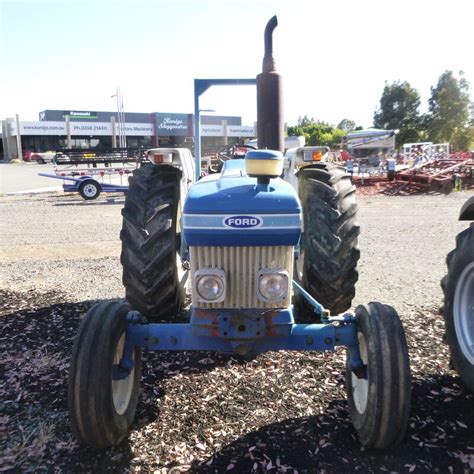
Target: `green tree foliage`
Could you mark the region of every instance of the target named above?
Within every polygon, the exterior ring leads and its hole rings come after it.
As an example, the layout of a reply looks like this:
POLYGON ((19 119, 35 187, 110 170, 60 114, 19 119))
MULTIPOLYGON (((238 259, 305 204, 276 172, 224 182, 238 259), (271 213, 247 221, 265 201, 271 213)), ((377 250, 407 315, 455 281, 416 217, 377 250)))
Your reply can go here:
POLYGON ((297 125, 288 127, 287 131, 289 136, 305 136, 307 146, 328 146, 331 148, 338 148, 342 141, 342 137, 346 134, 344 131, 325 122, 318 121, 305 115, 304 117, 299 117, 297 125))
MULTIPOLYGON (((431 88, 431 97, 429 101, 429 112, 425 114, 419 114, 420 98, 419 93, 406 81, 402 82, 397 81, 390 84, 386 83, 381 97, 379 106, 374 115, 374 127, 384 129, 399 129, 396 141, 397 148, 405 143, 422 141, 449 142, 454 150, 469 150, 474 142, 474 103, 470 101, 469 90, 469 84, 460 72, 460 78, 456 78, 451 71, 445 71, 439 78, 437 86, 431 88)), ((362 130, 361 126, 356 126, 355 122, 346 118, 340 121, 337 127, 305 115, 299 118, 297 125, 288 127, 288 135, 305 136, 307 145, 321 145, 336 148, 340 145, 343 137, 346 133, 355 130, 362 130)))
POLYGON ((354 131, 356 128, 356 124, 354 121, 347 119, 342 119, 337 126, 337 128, 345 132, 347 132, 354 131))
POLYGON ((452 71, 445 71, 440 77, 436 86, 431 88, 431 96, 429 103, 430 117, 428 127, 429 136, 430 140, 437 142, 450 142, 455 150, 467 150, 474 137, 470 123, 471 119, 470 115, 469 84, 465 78, 461 77, 459 79, 455 77, 452 71))
POLYGON ((406 81, 402 82, 398 81, 391 84, 386 84, 383 91, 379 106, 374 115, 374 124, 375 128, 386 129, 398 129, 399 132, 396 138, 397 147, 410 142, 417 142, 420 137, 420 116, 418 110, 420 103, 420 97, 418 92, 406 81))

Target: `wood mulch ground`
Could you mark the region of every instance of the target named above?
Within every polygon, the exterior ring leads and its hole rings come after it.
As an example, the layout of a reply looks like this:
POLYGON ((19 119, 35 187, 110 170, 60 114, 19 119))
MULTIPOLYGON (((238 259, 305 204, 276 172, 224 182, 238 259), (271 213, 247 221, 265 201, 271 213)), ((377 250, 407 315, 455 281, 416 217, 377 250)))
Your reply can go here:
POLYGON ((272 352, 246 362, 210 353, 145 353, 141 395, 134 428, 128 440, 118 447, 101 451, 80 447, 72 437, 69 425, 66 400, 66 389, 71 347, 81 319, 92 301, 75 302, 69 295, 48 291, 17 292, 0 290, 0 472, 36 471, 65 472, 261 472, 470 472, 474 470, 474 397, 464 391, 457 376, 449 367, 449 352, 442 342, 443 322, 436 308, 422 308, 404 321, 409 343, 412 372, 412 408, 406 440, 396 448, 382 452, 362 449, 349 420, 344 384, 344 350, 338 350, 335 354, 272 352))

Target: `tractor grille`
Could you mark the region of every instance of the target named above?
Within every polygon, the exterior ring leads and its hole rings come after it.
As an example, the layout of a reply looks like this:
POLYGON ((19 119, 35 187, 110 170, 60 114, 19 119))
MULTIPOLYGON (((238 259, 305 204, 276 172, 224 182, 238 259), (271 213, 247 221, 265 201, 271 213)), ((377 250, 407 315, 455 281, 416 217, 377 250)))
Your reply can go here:
MULTIPOLYGON (((220 269, 226 271, 226 296, 224 301, 220 303, 200 303, 195 296, 195 291, 192 292, 192 303, 195 308, 209 309, 224 308, 282 308, 282 303, 270 303, 257 300, 257 272, 263 268, 282 268, 288 271, 290 282, 293 274, 293 246, 227 247, 190 247, 191 265, 191 275, 193 276, 197 270, 206 269, 220 269)), ((290 293, 289 302, 291 295, 291 287, 290 293)))

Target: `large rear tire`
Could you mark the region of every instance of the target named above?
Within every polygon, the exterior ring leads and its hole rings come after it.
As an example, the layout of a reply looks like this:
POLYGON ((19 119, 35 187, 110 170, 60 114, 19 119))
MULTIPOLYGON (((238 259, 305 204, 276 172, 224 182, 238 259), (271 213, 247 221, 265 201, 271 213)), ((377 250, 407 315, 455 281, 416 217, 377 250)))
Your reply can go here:
POLYGON ((120 236, 122 243, 121 261, 123 268, 123 281, 126 291, 126 298, 133 308, 137 310, 151 321, 164 321, 172 319, 181 310, 184 299, 184 292, 180 285, 177 264, 177 252, 179 248, 179 236, 177 236, 177 218, 180 195, 180 183, 181 173, 179 169, 166 165, 145 164, 134 172, 130 179, 124 207, 122 211, 123 224, 120 236))
POLYGON ((448 272, 441 282, 444 293, 444 307, 443 311, 446 329, 446 339, 450 349, 453 366, 459 374, 464 385, 470 392, 474 393, 474 223, 468 228, 458 234, 456 240, 456 248, 448 254, 447 259, 448 272))
POLYGON ((108 300, 95 305, 89 310, 81 324, 73 346, 68 383, 68 404, 73 433, 79 442, 97 448, 104 448, 117 445, 127 436, 133 422, 138 400, 141 369, 141 351, 137 347, 134 352, 134 368, 127 377, 119 380, 112 380, 113 365, 119 363, 122 357, 127 324, 126 317, 131 308, 126 302, 119 300, 108 300))
POLYGON ((360 353, 365 367, 364 374, 356 374, 349 369, 349 352, 347 358, 346 384, 350 417, 360 441, 364 446, 381 449, 398 444, 404 437, 408 422, 410 406, 410 378, 409 357, 405 335, 400 319, 393 307, 376 302, 372 302, 365 306, 358 306, 355 311, 360 353))
MULTIPOLYGON (((320 163, 300 170, 298 174, 300 199, 303 207, 304 230, 301 243, 302 253, 295 266, 300 271, 296 276, 302 285, 313 297, 333 314, 339 314, 349 309, 355 294, 355 284, 358 279, 357 265, 360 253, 356 243, 360 230, 357 220, 357 205, 355 195, 355 188, 344 168, 331 163, 320 163)), ((309 309, 302 297, 298 295, 295 302, 299 310, 305 312, 309 309)))

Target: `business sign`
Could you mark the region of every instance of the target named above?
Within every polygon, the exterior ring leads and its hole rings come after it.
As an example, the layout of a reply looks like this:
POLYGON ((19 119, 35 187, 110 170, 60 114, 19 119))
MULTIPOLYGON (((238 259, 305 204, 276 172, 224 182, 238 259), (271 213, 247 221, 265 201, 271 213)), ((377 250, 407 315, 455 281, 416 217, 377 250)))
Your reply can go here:
MULTIPOLYGON (((66 135, 66 122, 37 122, 21 121, 20 124, 20 135, 66 135)), ((12 122, 10 125, 10 132, 12 136, 16 136, 17 132, 16 127, 16 122, 12 122)))
MULTIPOLYGON (((39 121, 65 121, 68 116, 70 121, 106 122, 110 122, 111 117, 115 117, 118 122, 118 115, 117 111, 101 111, 95 112, 89 111, 65 110, 48 110, 50 109, 39 112, 39 121)), ((150 123, 150 113, 125 112, 125 121, 128 123, 143 123, 147 124, 150 123)))
POLYGON ((102 123, 98 122, 94 123, 82 122, 70 122, 70 135, 85 135, 110 136, 112 133, 112 127, 110 123, 102 123))
POLYGON ((220 137, 224 135, 223 125, 205 125, 201 124, 201 136, 211 136, 220 137))
MULTIPOLYGON (((41 121, 37 122, 20 122, 20 131, 21 135, 67 135, 67 126, 66 122, 50 122, 41 121)), ((110 122, 70 122, 70 134, 73 136, 112 136, 112 126, 110 122)), ((126 123, 124 128, 126 136, 154 136, 154 128, 153 124, 132 123, 126 123)), ((10 123, 10 132, 12 136, 16 136, 16 122, 10 123)), ((116 122, 116 134, 119 135, 119 124, 116 122)))
POLYGON ((63 113, 63 117, 65 118, 69 117, 70 120, 85 120, 83 119, 96 120, 97 118, 97 112, 85 111, 64 111, 63 113))
MULTIPOLYGON (((250 126, 239 126, 227 125, 227 137, 255 137, 254 127, 250 126)), ((224 137, 224 129, 222 125, 207 125, 201 124, 201 136, 205 137, 207 136, 224 137)))
MULTIPOLYGON (((71 135, 110 136, 112 135, 112 124, 108 122, 97 122, 93 123, 83 122, 70 122, 70 131, 71 135)), ((153 124, 129 123, 124 124, 124 131, 126 136, 154 136, 154 128, 153 124)), ((118 136, 121 127, 120 123, 116 123, 115 131, 118 136)))
POLYGON ((188 118, 188 114, 168 113, 156 113, 155 115, 156 123, 155 128, 157 136, 189 136, 188 118))
MULTIPOLYGON (((124 126, 125 136, 154 136, 154 124, 132 123, 125 123, 124 126)), ((120 130, 120 125, 116 122, 116 133, 118 134, 120 130)))
MULTIPOLYGON (((158 136, 192 136, 188 129, 188 117, 186 114, 156 114, 163 115, 157 123, 158 136), (180 117, 173 117, 173 115, 177 115, 180 117)), ((20 124, 20 135, 67 135, 67 123, 59 121, 44 121, 30 122, 22 121, 20 124)), ((110 122, 91 122, 75 121, 69 123, 71 136, 112 136, 112 126, 110 122)), ((150 123, 126 123, 124 126, 125 136, 153 136, 155 133, 155 126, 150 123)), ((250 126, 227 125, 227 137, 255 137, 254 127, 250 126)), ((201 136, 206 137, 224 137, 224 127, 222 125, 201 124, 201 136)), ((16 137, 16 122, 10 122, 10 134, 16 137)), ((118 136, 120 124, 116 122, 115 129, 118 136)))
POLYGON ((255 137, 255 131, 253 126, 237 126, 229 125, 227 128, 227 136, 230 137, 255 137))

